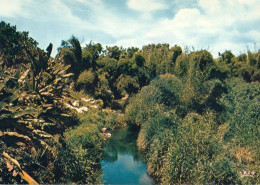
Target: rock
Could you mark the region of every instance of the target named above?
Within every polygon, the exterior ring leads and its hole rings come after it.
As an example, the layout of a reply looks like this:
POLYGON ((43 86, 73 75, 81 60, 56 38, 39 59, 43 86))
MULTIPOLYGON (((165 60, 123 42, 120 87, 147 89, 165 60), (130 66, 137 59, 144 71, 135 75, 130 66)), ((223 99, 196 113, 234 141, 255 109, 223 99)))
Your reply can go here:
POLYGON ((81 101, 78 100, 74 101, 72 105, 75 107, 79 107, 80 106, 80 102, 81 101))
POLYGON ((87 102, 87 103, 93 100, 91 99, 81 98, 81 100, 87 102))
POLYGON ((88 107, 86 106, 84 107, 80 107, 79 110, 81 111, 88 112, 88 107))
POLYGON ((75 108, 71 105, 67 103, 64 103, 64 105, 68 108, 73 108, 71 109, 75 108))

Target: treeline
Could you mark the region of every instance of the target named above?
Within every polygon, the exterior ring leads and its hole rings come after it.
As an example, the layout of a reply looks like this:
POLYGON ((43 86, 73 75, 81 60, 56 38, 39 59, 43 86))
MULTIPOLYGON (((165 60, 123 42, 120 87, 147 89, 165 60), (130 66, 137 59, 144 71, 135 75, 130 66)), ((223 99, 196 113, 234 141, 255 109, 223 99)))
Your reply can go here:
MULTIPOLYGON (((23 164, 23 168, 41 183, 62 183, 66 182, 87 183, 98 183, 99 160, 102 149, 102 137, 98 132, 101 127, 105 125, 113 129, 124 122, 140 130, 138 140, 139 149, 144 151, 149 171, 159 183, 212 183, 216 184, 231 183, 259 183, 259 174, 255 173, 252 177, 243 177, 244 171, 257 172, 259 165, 259 122, 260 104, 259 98, 260 62, 260 51, 253 53, 249 51, 236 57, 229 50, 219 54, 219 58, 214 59, 207 50, 195 51, 184 50, 178 46, 171 47, 167 44, 152 44, 145 46, 141 49, 133 47, 127 49, 116 46, 103 48, 102 44, 90 42, 83 48, 77 38, 73 36, 68 41, 62 41, 55 58, 51 58, 52 44, 45 51, 39 48, 36 41, 28 36, 28 32, 17 32, 15 27, 1 21, 0 26, 0 123, 0 137, 1 153, 6 151, 23 164), (102 101, 103 108, 113 108, 125 114, 118 114, 110 110, 106 112, 102 110, 80 116, 64 107, 64 103, 70 101, 72 94, 79 92, 102 101)), ((1 158, 0 182, 6 183, 13 182, 14 177, 8 171, 5 160, 1 158)))
POLYGON ((193 74, 188 74, 189 66, 192 60, 196 68, 189 73, 203 73, 204 75, 195 74, 191 77, 202 78, 218 79, 222 81, 228 78, 235 77, 241 77, 247 82, 260 81, 260 75, 259 71, 260 65, 259 61, 260 53, 252 53, 248 50, 248 54, 242 54, 236 57, 229 50, 222 53, 219 58, 213 60, 212 56, 208 51, 204 50, 193 52, 188 50, 182 51, 182 47, 176 46, 170 48, 169 44, 151 44, 140 49, 134 47, 126 49, 116 46, 103 48, 101 44, 96 44, 91 42, 82 48, 76 37, 72 36, 68 41, 62 41, 58 55, 65 64, 72 66, 67 70, 74 73, 74 82, 73 87, 77 90, 84 90, 85 92, 103 100, 107 106, 112 104, 112 100, 119 99, 127 95, 131 95, 139 92, 141 88, 149 84, 151 80, 163 74, 169 73, 178 76, 182 81, 186 81, 187 76, 193 74))

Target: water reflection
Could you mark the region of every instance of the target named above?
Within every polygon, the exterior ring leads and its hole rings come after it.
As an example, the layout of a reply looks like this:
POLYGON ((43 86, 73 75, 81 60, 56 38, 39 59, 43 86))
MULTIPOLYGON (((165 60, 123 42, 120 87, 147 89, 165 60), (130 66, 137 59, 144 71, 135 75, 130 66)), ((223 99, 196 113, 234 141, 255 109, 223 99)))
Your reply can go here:
POLYGON ((121 129, 113 133, 112 132, 112 137, 108 140, 104 149, 103 157, 101 163, 103 171, 103 176, 102 180, 107 184, 154 184, 152 178, 147 175, 146 168, 145 164, 142 161, 141 156, 137 149, 136 142, 137 135, 134 135, 131 130, 124 128, 126 129, 121 129))

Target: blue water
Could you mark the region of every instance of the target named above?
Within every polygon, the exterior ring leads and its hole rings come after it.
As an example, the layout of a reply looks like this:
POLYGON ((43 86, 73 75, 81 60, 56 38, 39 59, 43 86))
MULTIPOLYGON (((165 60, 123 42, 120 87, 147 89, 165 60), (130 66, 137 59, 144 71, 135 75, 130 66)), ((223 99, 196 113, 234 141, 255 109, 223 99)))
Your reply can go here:
POLYGON ((113 133, 111 138, 106 142, 106 146, 104 148, 103 158, 101 162, 101 166, 103 171, 103 175, 102 180, 104 184, 154 184, 153 179, 147 175, 147 170, 146 166, 143 162, 141 154, 138 152, 136 144, 136 136, 130 130, 125 128, 126 129, 121 129, 113 133))

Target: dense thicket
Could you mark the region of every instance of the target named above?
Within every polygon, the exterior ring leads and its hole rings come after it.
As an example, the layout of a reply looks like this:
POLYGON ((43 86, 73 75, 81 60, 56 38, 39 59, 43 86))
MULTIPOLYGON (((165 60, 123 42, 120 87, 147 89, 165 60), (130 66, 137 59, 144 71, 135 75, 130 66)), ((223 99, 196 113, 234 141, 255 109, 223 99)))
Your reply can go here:
MULTIPOLYGON (((70 69, 70 65, 63 63, 58 56, 54 59, 50 57, 52 47, 52 43, 44 51, 37 47, 37 43, 24 32, 17 32, 15 27, 1 21, 0 26, 0 96, 0 151, 1 155, 0 162, 0 184, 13 183, 62 183, 66 182, 89 183, 93 183, 97 182, 99 168, 97 168, 101 149, 95 151, 85 152, 89 146, 79 146, 87 143, 86 141, 78 143, 71 144, 71 139, 65 130, 82 122, 75 113, 64 106, 68 102, 72 100, 69 91, 73 73, 65 73, 70 69), (29 176, 25 175, 27 172, 29 176)), ((89 135, 96 135, 89 143, 94 143, 97 149, 101 144, 103 140, 97 128, 89 131, 89 135)))
MULTIPOLYGON (((215 59, 207 50, 194 51, 184 50, 176 44, 173 48, 168 44, 152 44, 145 46, 141 49, 133 47, 126 49, 116 46, 103 48, 101 44, 91 42, 83 48, 75 35, 66 41, 62 41, 55 58, 50 57, 52 49, 51 43, 45 51, 39 48, 36 41, 29 37, 28 32, 17 32, 16 27, 1 21, 0 28, 0 153, 6 152, 21 163, 23 170, 27 172, 39 183, 97 183, 100 169, 99 162, 102 150, 103 137, 99 130, 105 126, 111 129, 127 124, 139 128, 138 141, 138 146, 145 154, 149 173, 154 176, 158 183, 189 183, 206 184, 259 183, 259 128, 260 98, 259 94, 260 66, 260 52, 243 54, 235 57, 230 50, 219 54, 219 58, 215 59), (96 107, 83 114, 69 109, 67 105, 80 98, 90 98, 82 106, 96 107), (98 99, 101 104, 93 106, 91 98, 98 99), (251 176, 243 171, 251 172, 251 176)), ((0 183, 25 183, 14 174, 20 170, 9 160, 1 157, 0 164, 0 183)))
MULTIPOLYGON (((126 107, 125 120, 128 124, 136 126, 140 128, 138 143, 139 149, 144 151, 146 155, 148 170, 157 180, 157 182, 169 184, 174 183, 218 184, 259 183, 259 175, 255 173, 259 166, 259 122, 260 105, 259 102, 260 83, 253 76, 259 74, 259 69, 256 62, 251 62, 245 56, 242 63, 240 56, 236 58, 228 52, 225 52, 220 59, 214 60, 209 52, 203 50, 184 54, 180 54, 176 61, 172 74, 167 73, 159 76, 151 81, 149 85, 141 89, 139 93, 130 98, 129 103, 126 107)), ((258 53, 253 56, 257 59, 258 53)))

